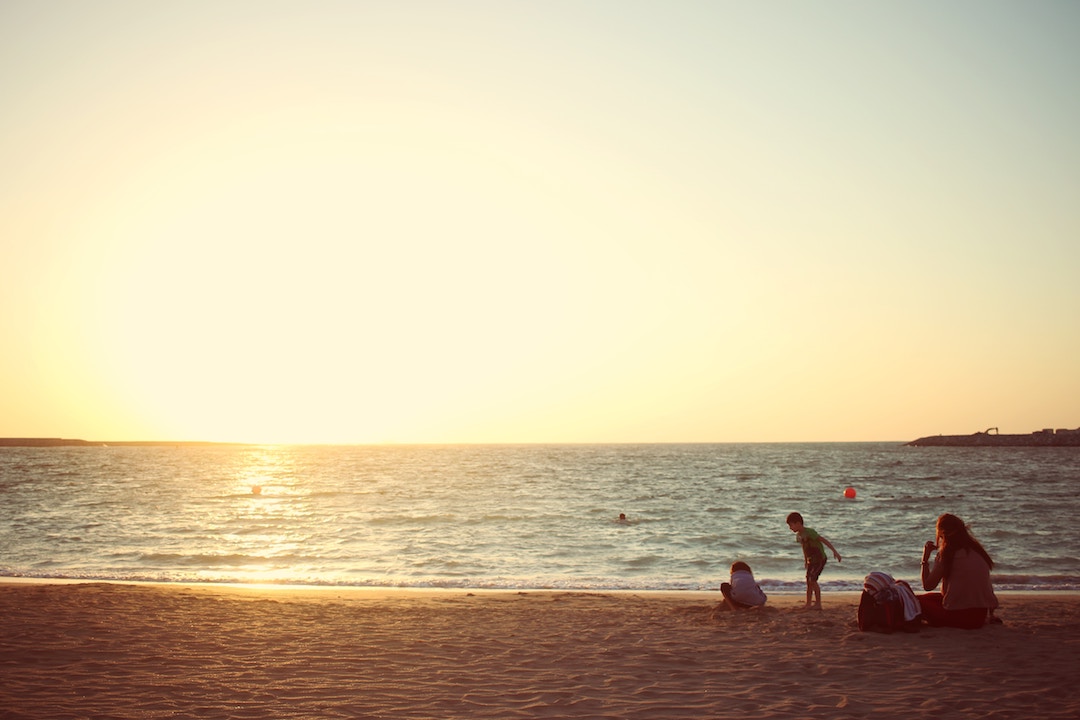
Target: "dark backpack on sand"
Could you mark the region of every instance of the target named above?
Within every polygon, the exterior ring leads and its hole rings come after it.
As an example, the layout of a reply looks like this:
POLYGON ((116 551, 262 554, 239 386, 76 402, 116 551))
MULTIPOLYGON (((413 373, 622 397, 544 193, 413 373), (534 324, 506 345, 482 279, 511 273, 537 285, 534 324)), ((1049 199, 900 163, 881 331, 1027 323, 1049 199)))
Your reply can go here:
POLYGON ((903 605, 898 597, 880 598, 863 589, 861 596, 857 614, 857 623, 860 631, 870 631, 890 633, 903 629, 904 624, 903 605))
POLYGON ((882 573, 874 573, 875 580, 868 576, 867 581, 862 592, 857 613, 857 623, 860 631, 868 631, 891 633, 898 631, 917 632, 920 624, 917 617, 910 621, 905 621, 905 607, 901 592, 906 590, 910 594, 910 587, 905 583, 893 581, 891 577, 882 573), (903 583, 903 590, 899 586, 903 583))

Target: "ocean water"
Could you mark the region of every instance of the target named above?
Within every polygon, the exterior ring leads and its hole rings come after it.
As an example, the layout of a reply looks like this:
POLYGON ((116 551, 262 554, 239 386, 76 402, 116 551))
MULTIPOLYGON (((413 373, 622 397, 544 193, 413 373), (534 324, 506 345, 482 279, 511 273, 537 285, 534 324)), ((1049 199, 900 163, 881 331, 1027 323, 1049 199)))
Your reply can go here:
POLYGON ((784 519, 794 509, 838 548, 844 561, 830 561, 821 579, 824 590, 859 589, 866 573, 877 569, 916 582, 922 549, 942 511, 964 517, 994 558, 997 589, 1080 590, 1080 549, 1072 534, 1080 509, 1080 450, 1069 448, 911 448, 899 443, 412 446, 198 446, 38 448, 0 448, 0 575, 10 577, 404 587, 706 590, 719 587, 734 560, 748 561, 767 592, 804 589, 801 552, 784 519), (848 486, 855 488, 855 499, 843 497, 848 486), (630 523, 614 522, 624 512, 630 523))

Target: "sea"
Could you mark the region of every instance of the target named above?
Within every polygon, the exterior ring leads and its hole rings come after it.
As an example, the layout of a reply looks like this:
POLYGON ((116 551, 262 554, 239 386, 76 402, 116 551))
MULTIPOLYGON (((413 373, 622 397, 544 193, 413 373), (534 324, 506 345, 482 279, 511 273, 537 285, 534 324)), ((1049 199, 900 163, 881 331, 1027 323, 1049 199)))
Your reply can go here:
POLYGON ((466 445, 195 445, 0 448, 0 577, 12 578, 410 588, 715 591, 737 559, 748 563, 766 592, 802 592, 805 588, 801 551, 784 518, 793 510, 834 544, 843 562, 831 558, 821 578, 823 590, 858 590, 870 571, 882 571, 917 585, 921 552, 939 514, 950 511, 964 519, 995 560, 994 581, 997 590, 1080 591, 1080 544, 1072 535, 1080 514, 1080 448, 915 448, 900 442, 857 443, 466 445))

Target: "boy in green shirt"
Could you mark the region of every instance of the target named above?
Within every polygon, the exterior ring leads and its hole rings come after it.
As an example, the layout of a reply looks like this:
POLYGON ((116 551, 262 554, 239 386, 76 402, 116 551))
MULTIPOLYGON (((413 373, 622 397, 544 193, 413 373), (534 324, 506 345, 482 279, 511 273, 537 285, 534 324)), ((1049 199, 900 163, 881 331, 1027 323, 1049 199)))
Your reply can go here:
POLYGON ((786 521, 790 529, 797 535, 797 539, 803 550, 807 581, 806 602, 804 609, 821 609, 821 593, 818 579, 827 561, 824 548, 828 547, 832 552, 837 562, 841 562, 841 557, 829 540, 818 534, 815 530, 805 527, 802 515, 797 512, 792 512, 787 517, 786 521))

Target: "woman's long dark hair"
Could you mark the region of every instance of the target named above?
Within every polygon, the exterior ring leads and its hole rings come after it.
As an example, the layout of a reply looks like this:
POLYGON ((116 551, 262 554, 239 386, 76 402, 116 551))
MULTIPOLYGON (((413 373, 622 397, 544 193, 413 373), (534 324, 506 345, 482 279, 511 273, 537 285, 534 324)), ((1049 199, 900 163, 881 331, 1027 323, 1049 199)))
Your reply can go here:
POLYGON ((972 536, 964 522, 959 517, 945 512, 938 518, 936 527, 938 535, 944 538, 944 547, 942 553, 942 561, 945 576, 949 575, 953 559, 957 551, 966 548, 982 556, 991 570, 994 564, 992 558, 979 542, 972 536))

